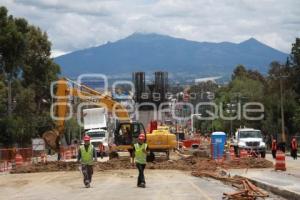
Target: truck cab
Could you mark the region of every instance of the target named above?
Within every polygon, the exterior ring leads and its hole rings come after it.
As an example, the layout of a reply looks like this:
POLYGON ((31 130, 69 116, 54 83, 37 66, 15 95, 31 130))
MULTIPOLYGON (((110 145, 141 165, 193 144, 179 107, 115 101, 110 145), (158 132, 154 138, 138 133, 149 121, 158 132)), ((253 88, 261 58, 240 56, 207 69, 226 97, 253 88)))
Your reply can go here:
POLYGON ((99 144, 100 146, 101 142, 104 147, 106 153, 107 153, 109 149, 108 147, 109 141, 108 142, 109 136, 109 134, 107 130, 99 128, 100 129, 94 129, 88 130, 84 133, 91 137, 91 143, 94 147, 96 150, 98 154, 100 151, 99 144))
POLYGON ((239 128, 235 133, 233 141, 233 144, 232 144, 235 150, 235 154, 238 155, 239 155, 239 150, 245 149, 249 154, 250 153, 260 154, 262 158, 264 158, 266 153, 266 145, 264 141, 260 130, 255 129, 251 128, 239 128))

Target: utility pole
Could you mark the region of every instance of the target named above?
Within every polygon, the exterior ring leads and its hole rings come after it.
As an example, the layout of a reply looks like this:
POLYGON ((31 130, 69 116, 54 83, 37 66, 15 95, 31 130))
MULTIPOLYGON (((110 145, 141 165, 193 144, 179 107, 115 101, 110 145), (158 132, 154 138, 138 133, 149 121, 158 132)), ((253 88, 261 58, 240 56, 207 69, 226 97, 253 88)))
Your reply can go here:
POLYGON ((283 100, 284 102, 283 85, 282 80, 283 78, 287 78, 289 76, 283 75, 282 74, 282 65, 280 65, 280 74, 277 76, 273 75, 274 78, 278 80, 279 78, 280 94, 280 106, 281 114, 280 112, 281 118, 281 137, 280 146, 283 151, 285 151, 286 141, 285 126, 284 109, 283 100))
POLYGON ((282 78, 284 78, 284 76, 280 76, 280 98, 281 114, 281 126, 282 142, 285 143, 286 143, 285 126, 284 114, 283 101, 283 91, 282 82, 282 78))

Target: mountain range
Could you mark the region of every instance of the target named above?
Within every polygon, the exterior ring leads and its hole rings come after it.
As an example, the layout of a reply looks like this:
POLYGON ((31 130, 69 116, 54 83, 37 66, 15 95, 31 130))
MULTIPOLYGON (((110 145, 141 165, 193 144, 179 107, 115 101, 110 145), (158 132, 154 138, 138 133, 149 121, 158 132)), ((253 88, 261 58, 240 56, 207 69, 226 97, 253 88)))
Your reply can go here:
POLYGON ((289 55, 264 44, 253 38, 247 40, 240 43, 224 42, 217 43, 192 41, 180 38, 175 38, 171 36, 156 34, 135 33, 125 38, 114 42, 109 42, 103 45, 76 51, 55 58, 55 62, 60 65, 64 76, 75 77, 84 73, 100 73, 120 77, 125 76, 130 77, 132 72, 139 71, 151 72, 158 71, 167 71, 171 73, 171 77, 195 77, 218 76, 229 76, 238 64, 242 64, 249 69, 254 69, 266 74, 268 70, 269 65, 273 60, 284 62, 289 55))

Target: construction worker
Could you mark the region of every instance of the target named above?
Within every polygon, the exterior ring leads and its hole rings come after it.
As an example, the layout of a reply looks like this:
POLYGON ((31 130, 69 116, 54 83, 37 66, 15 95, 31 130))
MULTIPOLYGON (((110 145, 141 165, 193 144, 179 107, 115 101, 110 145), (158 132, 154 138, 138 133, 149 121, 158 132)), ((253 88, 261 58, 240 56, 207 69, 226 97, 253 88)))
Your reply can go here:
POLYGON ((277 143, 276 139, 273 139, 272 142, 271 151, 272 149, 272 155, 273 159, 276 159, 277 143))
POLYGON ((291 155, 295 161, 297 158, 297 147, 298 149, 297 145, 297 141, 295 135, 292 139, 291 144, 291 155))
POLYGON ((105 148, 102 142, 100 142, 99 145, 99 153, 102 160, 105 152, 105 148))
POLYGON ((133 149, 132 164, 134 164, 134 160, 139 173, 137 181, 137 187, 140 187, 145 188, 146 184, 144 174, 144 170, 146 165, 146 161, 147 155, 148 146, 145 142, 145 134, 141 133, 138 138, 138 142, 133 145, 133 149))
POLYGON ((84 137, 84 145, 81 145, 78 152, 78 162, 81 162, 81 169, 82 169, 84 185, 88 188, 90 187, 90 184, 92 180, 93 170, 93 162, 96 161, 97 161, 97 156, 96 151, 92 144, 90 144, 90 136, 86 135, 84 137))

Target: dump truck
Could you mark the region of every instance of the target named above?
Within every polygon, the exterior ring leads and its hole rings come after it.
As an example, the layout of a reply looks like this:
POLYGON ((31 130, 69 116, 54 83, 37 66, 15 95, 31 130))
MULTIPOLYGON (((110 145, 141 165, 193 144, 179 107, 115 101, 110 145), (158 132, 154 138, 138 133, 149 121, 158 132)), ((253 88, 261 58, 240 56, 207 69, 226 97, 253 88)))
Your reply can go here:
POLYGON ((91 108, 87 109, 83 109, 83 117, 84 133, 90 136, 91 138, 91 142, 99 155, 100 151, 99 146, 101 142, 104 147, 106 155, 109 151, 109 143, 111 143, 111 138, 107 129, 107 116, 106 112, 104 108, 91 108))

